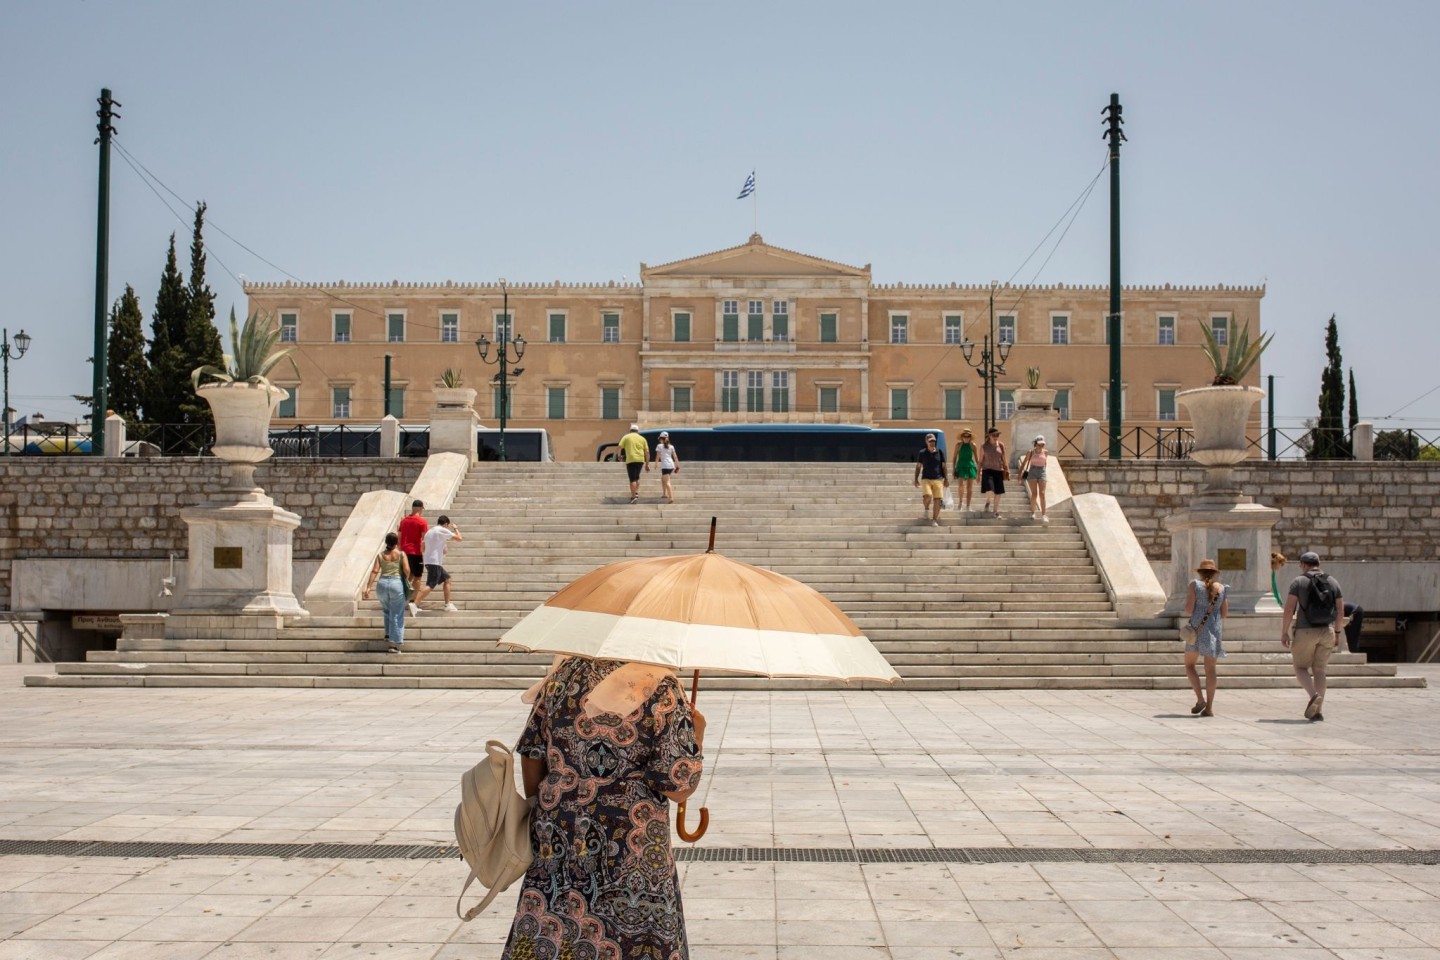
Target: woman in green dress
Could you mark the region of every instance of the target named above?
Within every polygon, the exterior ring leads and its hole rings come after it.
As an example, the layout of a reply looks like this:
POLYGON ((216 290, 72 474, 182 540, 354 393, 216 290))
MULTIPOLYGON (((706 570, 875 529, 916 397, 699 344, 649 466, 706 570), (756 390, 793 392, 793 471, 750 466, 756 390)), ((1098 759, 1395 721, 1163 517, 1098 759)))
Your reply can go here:
POLYGON ((961 489, 957 492, 956 505, 962 512, 970 512, 975 479, 978 475, 979 451, 970 429, 964 429, 960 433, 956 443, 953 474, 961 489))

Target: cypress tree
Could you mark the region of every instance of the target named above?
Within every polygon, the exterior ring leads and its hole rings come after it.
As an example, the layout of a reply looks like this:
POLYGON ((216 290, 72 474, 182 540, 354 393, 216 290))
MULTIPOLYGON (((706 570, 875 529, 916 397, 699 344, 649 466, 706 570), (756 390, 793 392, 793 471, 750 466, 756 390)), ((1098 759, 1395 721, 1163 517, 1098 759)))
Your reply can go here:
POLYGON ((108 396, 111 408, 131 425, 139 422, 149 378, 149 367, 145 353, 146 345, 143 332, 143 318, 138 298, 128 283, 124 293, 111 310, 107 360, 107 376, 110 387, 108 396))
POLYGON ((1333 314, 1328 325, 1325 339, 1327 359, 1327 365, 1322 373, 1320 394, 1318 401, 1319 410, 1310 459, 1341 459, 1349 457, 1349 445, 1344 436, 1345 388, 1341 351, 1338 342, 1338 327, 1333 314))
POLYGON ((1358 400, 1353 369, 1353 366, 1349 371, 1348 425, 1350 437, 1353 443, 1354 432, 1359 421, 1358 400))
POLYGON ((206 256, 203 239, 203 226, 206 204, 202 202, 196 207, 192 239, 190 273, 187 292, 188 306, 181 345, 185 366, 185 382, 180 407, 186 423, 212 423, 212 417, 209 405, 195 395, 189 387, 189 373, 202 365, 221 365, 223 361, 223 349, 215 321, 214 295, 206 280, 206 256))
POLYGON ((152 329, 148 353, 149 375, 146 399, 142 406, 146 423, 178 424, 184 421, 180 406, 189 390, 189 369, 185 365, 183 346, 189 310, 189 295, 177 263, 175 236, 171 233, 166 265, 163 271, 152 317, 152 329))

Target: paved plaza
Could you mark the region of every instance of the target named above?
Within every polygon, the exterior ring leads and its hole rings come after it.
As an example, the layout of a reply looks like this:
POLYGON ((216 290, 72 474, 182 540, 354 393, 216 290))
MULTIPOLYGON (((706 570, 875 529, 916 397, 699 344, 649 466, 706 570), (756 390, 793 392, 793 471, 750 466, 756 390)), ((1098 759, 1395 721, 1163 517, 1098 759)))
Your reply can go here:
MULTIPOLYGON (((677 842, 694 960, 884 960, 1000 960, 1321 960, 1440 960, 1440 690, 1426 689, 1334 690, 1321 724, 1302 721, 1299 689, 1220 692, 1215 720, 1191 718, 1188 691, 701 692, 707 718, 707 781, 698 796, 713 814, 709 834, 694 848, 677 842)), ((471 925, 457 922, 453 902, 465 872, 462 861, 404 854, 449 843, 458 778, 490 736, 513 742, 526 714, 513 691, 268 689, 78 690, 21 687, 18 666, 0 668, 0 841, 40 841, 49 855, 0 855, 0 959, 496 958, 510 922, 509 894, 471 925), (183 854, 124 857, 127 843, 183 843, 183 854), (234 843, 275 843, 275 855, 224 855, 234 843), (367 856, 337 856, 318 845, 374 846, 367 856)))

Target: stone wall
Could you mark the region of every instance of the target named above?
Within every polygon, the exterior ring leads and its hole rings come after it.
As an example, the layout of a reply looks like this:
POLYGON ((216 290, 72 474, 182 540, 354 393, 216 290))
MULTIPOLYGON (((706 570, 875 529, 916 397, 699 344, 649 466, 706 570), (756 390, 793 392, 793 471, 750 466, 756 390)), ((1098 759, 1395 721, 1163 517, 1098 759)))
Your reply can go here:
MULTIPOLYGON (((1277 548, 1292 558, 1305 548, 1318 549, 1328 561, 1440 561, 1440 463, 1412 462, 1358 462, 1253 461, 1237 467, 1234 475, 1247 495, 1284 512, 1273 537, 1277 548)), ((1162 519, 1194 496, 1204 481, 1204 467, 1187 461, 1088 461, 1066 459, 1063 469, 1074 493, 1099 492, 1115 495, 1152 562, 1170 558, 1170 537, 1162 519)))
MULTIPOLYGON (((12 562, 31 557, 165 558, 172 550, 182 557, 187 554, 187 528, 178 515, 181 508, 205 501, 223 482, 224 464, 213 458, 160 458, 20 457, 0 461, 0 598, 9 603, 12 562)), ((409 492, 424 465, 424 459, 275 459, 259 465, 255 480, 281 506, 303 517, 293 541, 296 560, 320 560, 362 493, 376 488, 409 492)))

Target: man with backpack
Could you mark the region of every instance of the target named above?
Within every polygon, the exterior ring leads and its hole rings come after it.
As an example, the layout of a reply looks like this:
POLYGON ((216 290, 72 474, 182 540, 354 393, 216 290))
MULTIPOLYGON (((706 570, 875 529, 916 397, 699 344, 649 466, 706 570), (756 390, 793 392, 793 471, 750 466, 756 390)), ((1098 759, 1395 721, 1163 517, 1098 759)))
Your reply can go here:
POLYGON ((1338 647, 1343 630, 1343 603, 1340 584, 1320 569, 1320 558, 1314 551, 1306 551, 1299 556, 1302 573, 1291 582, 1282 615, 1281 644, 1291 651, 1296 678, 1310 698, 1304 712, 1305 719, 1323 722, 1322 706, 1326 690, 1326 668, 1332 651, 1338 647), (1292 618, 1295 626, 1293 642, 1291 635, 1292 618))

